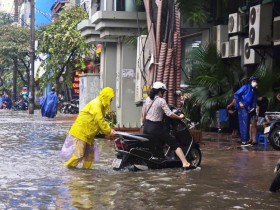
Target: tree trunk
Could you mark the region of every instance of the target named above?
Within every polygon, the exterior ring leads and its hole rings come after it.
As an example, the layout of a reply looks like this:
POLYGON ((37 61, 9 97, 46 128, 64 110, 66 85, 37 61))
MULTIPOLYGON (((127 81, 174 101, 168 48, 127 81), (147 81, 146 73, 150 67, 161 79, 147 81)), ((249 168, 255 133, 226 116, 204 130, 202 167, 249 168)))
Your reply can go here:
POLYGON ((16 101, 17 91, 17 75, 18 65, 17 58, 14 58, 13 61, 14 65, 13 72, 13 85, 12 98, 12 102, 14 105, 16 101))

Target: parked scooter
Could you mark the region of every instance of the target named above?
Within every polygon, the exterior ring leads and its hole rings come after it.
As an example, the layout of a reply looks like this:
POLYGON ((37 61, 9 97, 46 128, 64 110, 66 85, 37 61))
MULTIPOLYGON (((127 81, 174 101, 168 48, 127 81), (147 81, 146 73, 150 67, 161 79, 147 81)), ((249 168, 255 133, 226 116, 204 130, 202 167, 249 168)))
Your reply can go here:
POLYGON ((0 109, 8 109, 7 106, 8 108, 8 103, 6 101, 2 101, 2 103, 0 107, 0 109))
POLYGON ((75 99, 71 100, 70 108, 69 106, 70 112, 71 114, 75 114, 79 113, 79 100, 78 99, 75 99))
MULTIPOLYGON (((137 170, 156 169, 169 168, 182 167, 182 163, 176 154, 175 151, 166 145, 159 145, 155 142, 159 142, 158 141, 155 136, 139 133, 133 133, 115 132, 121 137, 115 140, 116 157, 112 164, 113 169, 117 170, 122 169, 128 169, 133 171, 137 170)), ((174 119, 165 117, 165 123, 170 129, 170 133, 174 138, 174 140, 179 142, 188 162, 195 166, 199 166, 201 162, 202 157, 199 144, 195 143, 187 124, 182 120, 174 119)), ((175 114, 180 115, 182 112, 174 107, 171 109, 175 114)))
POLYGON ((77 99, 72 99, 74 100, 70 100, 72 101, 70 102, 63 103, 60 109, 60 112, 66 114, 70 114, 68 113, 75 114, 79 113, 79 100, 77 99))
POLYGON ((28 102, 24 101, 25 102, 20 101, 22 102, 17 102, 13 108, 14 111, 24 110, 28 110, 28 102))
POLYGON ((280 189, 280 158, 277 163, 275 168, 274 173, 276 173, 276 176, 274 178, 269 190, 272 192, 275 192, 280 189))
POLYGON ((266 134, 272 147, 276 150, 280 150, 280 119, 276 119, 266 123, 266 126, 264 130, 264 134, 266 134))

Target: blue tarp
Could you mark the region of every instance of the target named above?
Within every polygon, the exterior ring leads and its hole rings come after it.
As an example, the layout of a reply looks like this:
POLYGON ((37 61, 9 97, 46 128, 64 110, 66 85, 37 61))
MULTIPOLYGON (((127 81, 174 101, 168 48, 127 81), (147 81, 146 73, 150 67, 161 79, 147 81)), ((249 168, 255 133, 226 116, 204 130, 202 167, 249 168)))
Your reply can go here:
POLYGON ((220 109, 219 112, 219 122, 225 122, 229 120, 227 113, 227 109, 220 109))

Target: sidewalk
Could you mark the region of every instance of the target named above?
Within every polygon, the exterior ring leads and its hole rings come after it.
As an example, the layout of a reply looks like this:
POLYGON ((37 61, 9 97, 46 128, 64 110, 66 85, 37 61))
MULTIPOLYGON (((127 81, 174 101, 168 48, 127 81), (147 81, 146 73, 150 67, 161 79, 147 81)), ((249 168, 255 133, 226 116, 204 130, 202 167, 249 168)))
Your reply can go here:
POLYGON ((270 151, 274 150, 270 144, 271 143, 267 142, 267 145, 259 144, 261 145, 251 146, 253 145, 247 146, 241 146, 240 139, 241 138, 233 138, 231 134, 229 133, 208 132, 207 132, 202 132, 202 142, 200 142, 200 144, 201 148, 206 149, 212 149, 210 148, 229 150, 234 150, 238 149, 240 150, 257 151, 270 151))

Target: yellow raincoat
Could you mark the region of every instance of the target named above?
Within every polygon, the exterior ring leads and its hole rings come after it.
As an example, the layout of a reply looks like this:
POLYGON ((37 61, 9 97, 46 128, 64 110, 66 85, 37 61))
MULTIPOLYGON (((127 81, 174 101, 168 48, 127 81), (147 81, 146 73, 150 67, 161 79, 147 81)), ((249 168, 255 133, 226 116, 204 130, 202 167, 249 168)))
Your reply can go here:
POLYGON ((110 109, 111 100, 114 96, 114 92, 112 88, 106 86, 100 93, 98 97, 88 103, 85 108, 82 109, 73 125, 72 126, 69 132, 69 134, 75 137, 74 143, 75 147, 75 152, 71 158, 71 159, 66 162, 65 166, 70 166, 74 167, 78 165, 82 158, 83 160, 83 168, 92 168, 93 164, 93 155, 89 161, 87 157, 88 153, 86 151, 86 147, 94 145, 94 138, 97 133, 101 130, 103 134, 108 134, 111 129, 107 122, 105 121, 104 117, 105 111, 109 111, 110 109), (77 143, 77 139, 82 141, 77 143), (76 155, 79 154, 79 157, 76 155))

